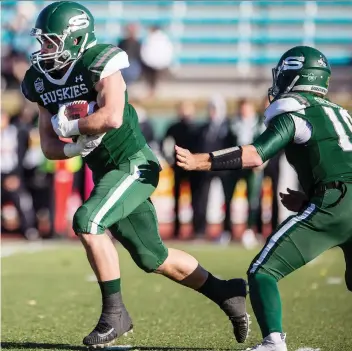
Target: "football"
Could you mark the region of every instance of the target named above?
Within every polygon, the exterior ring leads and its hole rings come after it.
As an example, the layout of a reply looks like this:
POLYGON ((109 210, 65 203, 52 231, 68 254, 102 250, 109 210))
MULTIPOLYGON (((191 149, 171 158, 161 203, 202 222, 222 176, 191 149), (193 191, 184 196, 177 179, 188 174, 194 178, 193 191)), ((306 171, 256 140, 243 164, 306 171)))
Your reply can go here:
POLYGON ((93 113, 98 109, 98 105, 95 101, 89 102, 88 102, 84 100, 77 100, 79 101, 74 101, 66 104, 65 114, 69 120, 73 120, 86 117, 87 116, 93 113))

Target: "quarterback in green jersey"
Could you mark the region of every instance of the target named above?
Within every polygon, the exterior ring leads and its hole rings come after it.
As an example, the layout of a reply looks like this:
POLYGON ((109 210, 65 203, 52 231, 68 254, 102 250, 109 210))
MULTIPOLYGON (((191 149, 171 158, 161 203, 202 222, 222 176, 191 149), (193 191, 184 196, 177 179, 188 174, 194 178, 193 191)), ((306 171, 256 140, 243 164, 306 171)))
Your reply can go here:
POLYGON ((38 104, 39 112, 39 127, 42 150, 48 159, 59 160, 81 155, 93 172, 95 186, 89 198, 75 213, 72 226, 85 248, 89 262, 100 285, 102 297, 102 311, 98 322, 92 332, 83 339, 84 344, 91 347, 105 346, 132 330, 132 321, 123 302, 120 287, 120 273, 117 253, 112 242, 104 231, 108 229, 117 240, 126 248, 137 265, 146 272, 158 273, 201 293, 216 303, 230 319, 237 342, 244 342, 248 333, 248 317, 246 313, 246 282, 242 279, 221 280, 213 276, 198 264, 196 259, 185 252, 165 247, 159 235, 156 213, 150 198, 158 183, 160 167, 156 157, 146 143, 139 127, 136 111, 129 103, 125 84, 120 71, 129 65, 127 54, 113 45, 97 44, 94 32, 94 19, 88 9, 78 3, 67 1, 61 1, 50 4, 42 10, 31 33, 41 43, 41 49, 31 55, 32 66, 27 71, 21 86, 23 94, 29 100, 38 104), (99 109, 86 117, 69 121, 65 114, 66 104, 78 101, 97 102, 99 109), (77 137, 76 143, 65 143, 59 137, 77 137))
POLYGON ((346 265, 345 279, 348 290, 352 291, 352 223, 351 219, 352 197, 352 119, 348 112, 340 106, 323 97, 327 94, 331 70, 328 61, 320 51, 306 46, 299 46, 291 49, 282 56, 273 72, 273 85, 268 94, 274 98, 265 112, 265 122, 267 129, 251 144, 213 152, 209 154, 192 154, 187 150, 176 146, 178 165, 187 170, 232 170, 257 167, 283 149, 289 162, 296 170, 303 192, 288 190, 288 194, 280 194, 282 203, 290 210, 299 213, 288 218, 268 239, 260 253, 254 259, 247 271, 251 302, 264 339, 261 343, 250 350, 260 351, 287 351, 285 336, 282 329, 281 304, 277 283, 281 279, 308 263, 326 250, 337 246, 341 248, 344 254, 346 265))

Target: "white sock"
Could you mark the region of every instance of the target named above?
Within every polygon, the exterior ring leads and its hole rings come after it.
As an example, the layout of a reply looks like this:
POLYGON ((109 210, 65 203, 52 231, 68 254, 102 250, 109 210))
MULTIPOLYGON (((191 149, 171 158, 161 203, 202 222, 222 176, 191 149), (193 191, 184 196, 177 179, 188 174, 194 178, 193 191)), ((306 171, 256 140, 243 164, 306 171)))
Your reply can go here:
POLYGON ((269 334, 270 339, 276 344, 282 343, 282 340, 281 333, 277 332, 274 332, 269 334))

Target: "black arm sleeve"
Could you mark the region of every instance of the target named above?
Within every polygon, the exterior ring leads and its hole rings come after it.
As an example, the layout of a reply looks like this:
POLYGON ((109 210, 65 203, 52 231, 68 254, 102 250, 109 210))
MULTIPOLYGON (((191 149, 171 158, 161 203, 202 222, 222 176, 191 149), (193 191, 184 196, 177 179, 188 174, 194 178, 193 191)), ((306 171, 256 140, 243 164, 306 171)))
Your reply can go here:
POLYGON ((275 117, 270 123, 267 129, 257 138, 253 144, 261 158, 263 162, 264 162, 271 158, 281 150, 285 148, 293 139, 295 134, 295 125, 292 117, 288 114, 284 114, 275 117))

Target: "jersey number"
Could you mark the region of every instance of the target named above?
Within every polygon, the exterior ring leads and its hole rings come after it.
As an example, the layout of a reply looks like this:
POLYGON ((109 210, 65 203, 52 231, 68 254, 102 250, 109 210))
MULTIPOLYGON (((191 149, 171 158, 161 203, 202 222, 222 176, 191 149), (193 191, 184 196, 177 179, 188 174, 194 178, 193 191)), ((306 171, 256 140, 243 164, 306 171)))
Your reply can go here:
POLYGON ((339 145, 343 151, 352 151, 352 118, 349 114, 347 110, 339 109, 336 114, 334 109, 330 107, 324 106, 323 108, 325 112, 331 121, 336 132, 339 138, 339 145), (343 121, 348 128, 348 131, 347 129, 342 122, 343 121))

